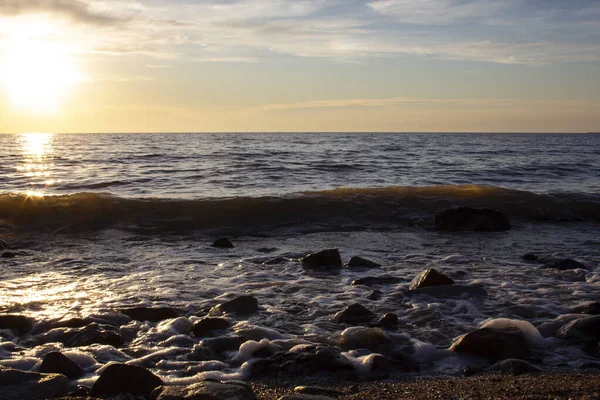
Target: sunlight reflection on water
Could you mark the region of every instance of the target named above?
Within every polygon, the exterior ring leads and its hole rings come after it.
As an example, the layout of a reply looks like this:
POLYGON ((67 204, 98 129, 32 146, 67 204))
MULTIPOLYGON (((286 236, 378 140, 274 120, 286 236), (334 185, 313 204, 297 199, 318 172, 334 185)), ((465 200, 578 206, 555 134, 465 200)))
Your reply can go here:
MULTIPOLYGON (((30 184, 39 187, 46 187, 55 185, 60 181, 52 178, 54 166, 53 160, 53 143, 54 135, 51 133, 26 133, 16 136, 18 141, 22 156, 21 164, 16 166, 17 171, 23 172, 26 177, 34 179, 30 184)), ((35 196, 41 196, 45 193, 39 190, 33 190, 26 193, 35 196)))

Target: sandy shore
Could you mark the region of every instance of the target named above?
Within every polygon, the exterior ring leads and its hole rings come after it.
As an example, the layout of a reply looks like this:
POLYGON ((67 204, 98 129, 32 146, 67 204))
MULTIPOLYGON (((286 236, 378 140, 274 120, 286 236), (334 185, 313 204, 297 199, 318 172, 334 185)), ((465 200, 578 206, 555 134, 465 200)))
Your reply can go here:
POLYGON ((307 378, 262 380, 249 382, 260 400, 276 400, 287 394, 294 394, 295 386, 318 386, 346 393, 335 398, 343 400, 358 399, 471 399, 566 399, 578 400, 600 399, 600 372, 592 374, 549 374, 514 376, 492 375, 463 378, 432 378, 393 383, 387 382, 334 382, 307 378))

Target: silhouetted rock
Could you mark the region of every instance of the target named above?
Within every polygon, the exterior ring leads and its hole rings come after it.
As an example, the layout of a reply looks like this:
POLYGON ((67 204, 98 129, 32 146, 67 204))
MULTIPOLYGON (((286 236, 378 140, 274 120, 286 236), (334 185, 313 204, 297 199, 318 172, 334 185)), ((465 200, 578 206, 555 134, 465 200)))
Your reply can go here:
POLYGON ((152 396, 159 400, 219 400, 223 399, 232 400, 257 400, 250 386, 243 382, 237 381, 222 382, 212 381, 202 381, 185 387, 179 386, 169 386, 157 389, 152 396), (160 389, 160 394, 156 395, 160 389))
POLYGON ((511 229, 511 225, 507 216, 500 211, 491 209, 477 209, 466 207, 458 207, 437 212, 435 215, 435 228, 439 231, 502 231, 511 229))
POLYGON ((341 268, 342 264, 341 257, 338 249, 327 249, 314 253, 310 254, 301 259, 303 266, 308 267, 316 268, 323 267, 332 267, 341 268))
POLYGON ((59 352, 50 352, 44 356, 40 369, 40 373, 55 373, 64 375, 71 379, 76 379, 83 375, 84 372, 80 366, 64 355, 59 352))
POLYGON ((423 294, 439 298, 452 298, 459 297, 466 295, 477 297, 486 297, 487 293, 485 289, 477 285, 458 285, 439 286, 432 286, 419 288, 402 292, 406 296, 423 295, 423 294))
POLYGON ((231 241, 227 238, 224 237, 216 239, 213 243, 212 246, 218 248, 233 248, 235 247, 231 241))
POLYGON ((231 325, 226 319, 220 318, 215 318, 207 317, 202 319, 195 322, 193 327, 193 331, 195 336, 205 336, 210 334, 215 331, 220 330, 228 329, 231 325))
POLYGON ((22 315, 12 315, 0 315, 0 329, 10 329, 14 331, 19 335, 23 335, 31 330, 33 326, 33 319, 22 315))
POLYGON ((497 329, 487 328, 482 328, 466 334, 457 339, 452 345, 450 349, 455 352, 471 354, 498 360, 513 358, 525 358, 531 355, 531 349, 522 331, 516 328, 497 329))
POLYGON ((210 314, 212 315, 220 313, 220 312, 231 313, 248 314, 256 312, 258 309, 258 300, 254 297, 250 295, 243 295, 221 304, 212 308, 210 314))
POLYGON ((17 253, 6 251, 0 255, 0 257, 6 259, 15 258, 17 255, 17 253))
POLYGON ((391 313, 387 313, 384 315, 377 321, 376 326, 380 328, 387 329, 395 329, 398 327, 399 321, 398 316, 395 314, 391 313))
POLYGON ((352 324, 363 323, 368 322, 375 318, 375 314, 363 306, 357 303, 354 303, 342 311, 338 312, 334 317, 333 320, 338 323, 343 323, 352 324))
POLYGON ((102 372, 92 387, 90 392, 90 396, 100 396, 124 394, 128 394, 150 398, 153 390, 164 384, 162 380, 151 372, 141 367, 119 363, 115 363, 107 366, 102 372))
POLYGON ((454 280, 440 273, 435 269, 426 269, 413 279, 410 284, 409 290, 413 290, 418 288, 438 286, 454 285, 454 280))
POLYGON ((353 256, 350 260, 346 265, 348 267, 367 267, 369 268, 380 267, 381 265, 377 263, 363 258, 358 256, 353 256))
POLYGON ((541 369, 534 365, 523 360, 517 359, 505 359, 497 362, 491 366, 485 369, 486 372, 498 372, 504 375, 520 375, 528 373, 536 373, 541 372, 541 369))
POLYGON ((379 285, 392 284, 396 284, 404 282, 405 280, 401 278, 389 276, 379 276, 377 277, 366 277, 357 279, 352 282, 353 287, 354 286, 362 285, 366 286, 379 285))
POLYGON ((127 308, 119 310, 120 312, 134 320, 140 321, 159 322, 163 320, 176 318, 179 317, 179 313, 175 309, 168 307, 147 307, 141 306, 139 307, 127 308))
POLYGON ((34 372, 28 372, 2 367, 0 365, 0 397, 4 400, 40 400, 54 398, 66 395, 68 392, 68 386, 69 382, 68 378, 63 375, 57 374, 42 374, 34 372))
POLYGON ((567 339, 576 342, 586 344, 598 344, 600 341, 600 315, 593 316, 585 317, 570 322, 559 329, 557 336, 562 339, 567 339))
POLYGON ((544 264, 543 268, 555 269, 563 271, 563 270, 578 269, 588 269, 586 266, 574 260, 570 259, 560 259, 562 260, 557 260, 544 264))

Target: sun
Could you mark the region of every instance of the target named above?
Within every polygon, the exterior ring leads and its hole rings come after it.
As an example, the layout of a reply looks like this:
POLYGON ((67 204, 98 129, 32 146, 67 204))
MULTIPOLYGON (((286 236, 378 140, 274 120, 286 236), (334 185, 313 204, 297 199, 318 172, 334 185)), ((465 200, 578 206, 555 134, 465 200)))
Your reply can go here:
POLYGON ((3 56, 0 62, 0 78, 4 85, 6 91, 14 106, 20 110, 32 113, 55 113, 59 111, 62 100, 73 84, 81 80, 81 76, 66 47, 58 43, 46 40, 42 37, 31 37, 18 32, 11 36, 4 47, 3 56))

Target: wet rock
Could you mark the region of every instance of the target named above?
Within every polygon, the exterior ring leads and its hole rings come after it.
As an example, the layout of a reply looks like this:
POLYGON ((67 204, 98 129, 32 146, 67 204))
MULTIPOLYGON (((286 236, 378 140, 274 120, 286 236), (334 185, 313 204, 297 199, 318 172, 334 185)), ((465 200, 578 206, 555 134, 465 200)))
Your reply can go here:
POLYGON ((416 363, 403 357, 390 358, 379 354, 375 354, 371 356, 371 362, 370 364, 371 368, 370 377, 376 379, 387 379, 391 374, 399 372, 407 373, 414 372, 419 372, 420 368, 416 363))
POLYGON ((195 346, 192 352, 187 355, 188 360, 196 361, 217 360, 221 360, 225 359, 224 353, 226 352, 238 350, 241 344, 245 342, 244 338, 240 336, 221 336, 219 337, 204 339, 199 345, 195 346))
POLYGON ((33 345, 39 345, 52 342, 58 342, 62 343, 67 347, 75 347, 86 346, 96 344, 110 345, 116 347, 122 345, 122 339, 118 329, 110 325, 102 325, 93 323, 81 328, 59 328, 53 329, 48 332, 33 339, 33 345))
POLYGON ((562 270, 560 271, 575 269, 589 269, 585 265, 574 260, 570 259, 560 259, 562 260, 557 260, 544 264, 543 268, 553 269, 562 270))
POLYGON ((179 313, 172 308, 168 307, 145 307, 141 306, 139 307, 127 308, 119 310, 123 314, 134 320, 140 321, 159 322, 165 320, 179 317, 179 313))
POLYGON ((353 256, 350 260, 346 265, 346 266, 351 268, 358 267, 362 267, 373 268, 380 267, 381 265, 377 263, 367 259, 357 256, 353 256))
POLYGON ((118 363, 114 363, 107 366, 102 372, 92 387, 90 393, 90 397, 110 395, 128 394, 150 398, 153 390, 164 384, 162 380, 151 372, 144 368, 136 366, 118 363))
POLYGON ((559 329, 566 325, 570 322, 584 317, 584 315, 576 314, 566 314, 558 317, 551 321, 546 322, 536 327, 543 337, 557 337, 559 329))
POLYGON ((458 285, 439 286, 432 286, 419 288, 403 292, 404 296, 425 295, 440 298, 451 298, 462 297, 463 295, 467 295, 477 297, 487 297, 487 293, 485 289, 477 285, 458 285))
POLYGON ((354 303, 342 311, 338 312, 334 317, 333 320, 338 323, 356 324, 368 322, 372 320, 376 315, 366 308, 358 303, 354 303))
POLYGON ((536 255, 532 253, 528 253, 522 256, 522 260, 528 262, 533 262, 538 261, 539 257, 536 255))
POLYGON ((248 295, 243 295, 226 302, 212 308, 209 314, 213 315, 224 312, 227 313, 250 314, 258 311, 258 301, 255 297, 248 295))
POLYGON ((11 259, 11 258, 15 258, 17 255, 17 253, 5 251, 0 256, 0 258, 11 259))
POLYGON ((470 332, 460 337, 454 342, 450 348, 452 351, 480 356, 499 360, 513 358, 526 358, 531 355, 531 348, 526 339, 522 331, 516 328, 497 329, 487 328, 482 328, 477 330, 470 332))
POLYGON ((40 373, 55 373, 64 375, 71 379, 76 379, 83 375, 84 372, 80 366, 64 355, 59 352, 50 352, 44 356, 40 369, 40 373))
POLYGON ((220 400, 224 399, 231 400, 257 400, 250 386, 243 382, 236 381, 222 382, 208 380, 192 384, 186 387, 170 386, 157 389, 152 396, 158 400, 220 400))
POLYGON ((500 211, 491 209, 477 209, 466 207, 459 207, 440 211, 435 214, 435 228, 439 231, 502 231, 511 229, 511 224, 507 216, 500 211))
POLYGON ((22 335, 28 332, 32 329, 34 320, 28 317, 21 315, 0 315, 0 329, 9 329, 15 331, 18 335, 22 335))
POLYGON ((341 257, 338 249, 327 249, 314 253, 310 254, 302 258, 301 261, 304 267, 312 268, 329 267, 341 268, 342 264, 341 257))
POLYGON ((309 386, 298 386, 294 388, 294 392, 297 394, 311 395, 316 396, 320 396, 337 397, 347 395, 347 393, 333 389, 321 387, 309 386))
POLYGON ((383 293, 379 290, 375 290, 368 294, 366 298, 373 301, 379 300, 383 297, 383 293))
POLYGON ((413 279, 410 284, 409 289, 410 290, 426 287, 439 286, 454 285, 454 280, 450 278, 445 275, 440 273, 435 269, 426 269, 413 279))
POLYGON ((382 330, 378 328, 368 327, 352 327, 345 330, 337 337, 335 339, 335 344, 345 350, 363 349, 367 349, 373 352, 384 353, 388 353, 395 349, 395 344, 389 336, 382 330))
POLYGON ((600 315, 585 317, 570 322, 559 329, 558 332, 557 337, 584 344, 598 344, 600 341, 600 315))
POLYGON ((390 276, 380 276, 376 277, 366 277, 357 279, 352 282, 352 285, 355 286, 361 285, 368 286, 376 285, 395 284, 401 283, 405 281, 404 279, 390 276))
POLYGON ((37 334, 58 328, 80 328, 95 323, 101 325, 110 325, 114 327, 119 327, 128 323, 132 320, 129 317, 119 312, 111 312, 104 314, 94 314, 84 317, 85 318, 77 317, 46 321, 36 324, 30 333, 32 335, 37 334))
POLYGON ((32 400, 38 400, 54 398, 66 395, 68 392, 69 379, 63 375, 57 374, 42 374, 34 372, 28 372, 6 368, 0 366, 0 395, 3 400, 21 400, 25 399, 32 400))
POLYGON ((235 247, 231 241, 227 238, 223 237, 215 240, 212 244, 213 247, 220 248, 233 248, 235 247))
POLYGON ((387 313, 384 315, 377 321, 376 326, 377 327, 385 329, 395 329, 397 328, 399 324, 399 320, 397 315, 392 313, 387 313))
POLYGON ((75 389, 70 392, 69 391, 68 397, 77 397, 88 398, 89 396, 90 389, 89 387, 81 386, 77 386, 75 389))
POLYGON ((2 239, 0 239, 0 249, 8 249, 9 247, 9 243, 2 239))
POLYGON ((594 302, 586 305, 583 310, 582 313, 592 315, 600 315, 600 302, 594 302))
POLYGON ((223 318, 217 318, 207 317, 202 319, 195 322, 193 328, 194 335, 199 337, 203 336, 207 336, 211 334, 215 331, 224 330, 230 328, 231 324, 227 320, 223 318))
POLYGON ((504 375, 520 375, 530 373, 536 373, 541 372, 541 369, 534 365, 523 360, 517 359, 505 359, 507 360, 502 360, 485 369, 486 372, 498 372, 504 375))

